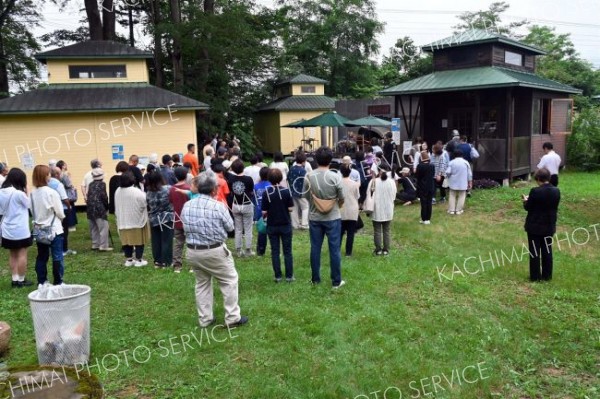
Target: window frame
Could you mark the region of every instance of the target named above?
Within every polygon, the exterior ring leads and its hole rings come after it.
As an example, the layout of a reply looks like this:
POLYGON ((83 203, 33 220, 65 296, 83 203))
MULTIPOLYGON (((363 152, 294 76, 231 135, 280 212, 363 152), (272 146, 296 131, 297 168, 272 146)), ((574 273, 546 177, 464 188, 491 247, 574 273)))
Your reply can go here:
POLYGON ((85 80, 108 79, 127 79, 127 64, 101 64, 81 65, 73 64, 68 66, 69 72, 69 79, 76 80, 85 80), (95 73, 113 73, 114 75, 121 74, 121 76, 105 76, 99 77, 93 76, 95 73), (82 76, 82 74, 86 74, 89 76, 82 76))
POLYGON ((521 53, 505 50, 504 57, 504 63, 508 65, 519 66, 521 67, 524 66, 524 55, 521 53), (513 61, 509 61, 509 55, 512 56, 519 56, 520 60, 519 63, 517 63, 513 61))

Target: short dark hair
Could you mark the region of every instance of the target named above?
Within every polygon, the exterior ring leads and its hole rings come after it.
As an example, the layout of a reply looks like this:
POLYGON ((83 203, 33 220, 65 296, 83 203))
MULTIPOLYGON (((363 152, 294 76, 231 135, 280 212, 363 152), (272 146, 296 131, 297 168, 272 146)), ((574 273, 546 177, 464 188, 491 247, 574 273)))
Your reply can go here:
POLYGON ((160 190, 164 184, 164 178, 161 172, 157 170, 152 171, 154 172, 149 173, 146 179, 146 187, 148 191, 155 192, 160 190))
POLYGON ((186 179, 187 178, 188 170, 186 167, 179 166, 174 169, 174 173, 176 178, 178 181, 182 181, 186 179))
POLYGON ((452 154, 454 158, 459 158, 457 157, 463 158, 464 156, 463 152, 459 149, 455 149, 457 150, 454 150, 453 154, 452 154))
POLYGON ((349 164, 342 164, 340 167, 340 172, 344 178, 349 177, 351 172, 351 168, 349 164))
POLYGON ((283 180, 283 176, 282 171, 276 168, 273 168, 268 171, 268 178, 269 182, 273 185, 278 185, 283 180))
MULTIPOLYGON (((56 164, 56 167, 60 168, 62 170, 64 166, 67 163, 63 160, 59 160, 56 164)), ((1 167, 0 169, 1 171, 1 167)))
POLYGON ((189 162, 184 162, 183 164, 183 168, 184 167, 188 169, 191 169, 192 167, 191 163, 189 162))
POLYGON ((171 155, 167 154, 166 154, 162 156, 162 164, 165 165, 172 161, 172 159, 171 155))
POLYGON ((121 161, 119 162, 118 162, 115 168, 115 172, 118 173, 120 172, 123 173, 127 172, 129 169, 129 164, 125 161, 121 161))
POLYGON ((195 144, 194 143, 190 143, 187 145, 187 149, 188 151, 191 150, 194 146, 195 148, 195 144))
POLYGON ((100 167, 101 163, 98 159, 93 159, 92 161, 91 159, 90 165, 92 169, 100 167))
POLYGON ((273 156, 274 162, 283 162, 284 158, 282 152, 278 151, 276 151, 273 156))
POLYGON ((266 167, 262 167, 259 172, 260 179, 264 181, 268 180, 268 177, 270 168, 266 167))
POLYGON ((363 161, 364 161, 365 158, 364 153, 363 151, 357 151, 355 154, 355 160, 357 164, 358 164, 363 161))
POLYGON ((172 157, 172 161, 175 163, 179 163, 181 162, 180 155, 178 154, 173 154, 172 157))
POLYGON ((153 164, 151 163, 147 165, 146 170, 147 173, 150 173, 156 170, 156 166, 153 164))
POLYGON ((129 169, 126 173, 125 171, 121 176, 120 182, 120 186, 121 188, 125 188, 132 187, 136 182, 135 176, 133 174, 129 169))
POLYGON ((263 151, 257 151, 259 152, 255 152, 257 153, 255 154, 258 159, 258 162, 262 162, 264 158, 264 156, 262 152, 263 151))
POLYGON ((542 144, 544 145, 543 146, 542 148, 544 149, 553 150, 553 144, 550 142, 546 142, 542 144))
POLYGON ((306 160, 306 156, 304 152, 303 151, 299 151, 298 153, 297 151, 295 158, 295 162, 300 164, 305 162, 306 160))
POLYGON ((226 171, 226 169, 222 163, 215 163, 211 165, 211 170, 215 173, 225 173, 226 171))
POLYGON ((257 164, 259 161, 258 157, 255 155, 251 157, 250 162, 253 165, 257 164))
POLYGON ((234 173, 239 174, 243 173, 244 169, 244 165, 242 160, 238 158, 232 163, 231 168, 231 169, 234 173))
POLYGON ((316 161, 319 166, 329 166, 333 158, 333 154, 332 149, 326 146, 321 146, 323 147, 319 147, 316 151, 315 156, 316 161))
POLYGON ((436 143, 433 147, 433 153, 438 156, 443 154, 443 147, 440 143, 436 143))
POLYGON ((550 177, 551 175, 548 169, 544 168, 540 168, 535 172, 534 176, 535 180, 540 182, 545 183, 550 181, 550 177))
POLYGON ((13 187, 18 190, 25 192, 27 185, 27 177, 25 173, 21 169, 17 168, 11 168, 7 175, 3 184, 1 188, 13 187))

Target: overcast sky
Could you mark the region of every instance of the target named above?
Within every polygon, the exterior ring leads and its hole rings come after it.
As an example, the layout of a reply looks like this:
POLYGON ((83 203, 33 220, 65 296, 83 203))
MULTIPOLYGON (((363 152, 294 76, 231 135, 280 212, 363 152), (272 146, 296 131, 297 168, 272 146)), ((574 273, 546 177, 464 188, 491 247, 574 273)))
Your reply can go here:
MULTIPOLYGON (((456 16, 465 11, 475 11, 488 8, 492 1, 486 2, 479 0, 423 0, 411 2, 396 0, 376 0, 378 19, 385 23, 385 32, 380 36, 381 54, 386 55, 398 37, 410 36, 418 46, 452 35, 452 26, 458 23, 456 16)), ((571 38, 582 57, 592 62, 596 69, 600 67, 600 0, 506 0, 511 6, 506 13, 504 23, 527 18, 531 23, 555 27, 558 33, 571 33, 571 38)), ((36 33, 40 34, 63 28, 70 29, 76 27, 83 14, 75 4, 70 5, 61 13, 55 5, 48 4, 45 8, 43 26, 36 33)), ((148 44, 149 38, 141 38, 141 28, 136 26, 136 37, 143 43, 148 44)), ((261 5, 273 6, 274 0, 256 0, 261 5)), ((125 0, 114 0, 121 2, 125 0)), ((137 0, 126 0, 130 2, 137 0)))

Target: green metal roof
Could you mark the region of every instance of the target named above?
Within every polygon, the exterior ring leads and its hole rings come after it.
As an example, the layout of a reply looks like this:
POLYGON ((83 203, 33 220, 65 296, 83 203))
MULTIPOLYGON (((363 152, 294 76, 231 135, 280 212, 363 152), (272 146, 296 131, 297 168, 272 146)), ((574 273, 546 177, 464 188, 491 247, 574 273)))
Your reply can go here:
POLYGON ((286 84, 327 84, 327 81, 310 75, 302 74, 298 74, 298 75, 278 81, 275 86, 280 86, 286 84))
POLYGON ((486 43, 501 43, 529 51, 534 54, 541 55, 547 54, 544 50, 518 41, 499 34, 495 34, 485 30, 481 30, 473 29, 453 35, 444 39, 438 40, 421 47, 424 52, 434 52, 438 50, 446 49, 456 47, 460 47, 486 43))
POLYGON ((461 91, 468 90, 507 87, 526 87, 549 91, 578 94, 582 91, 572 87, 552 80, 546 79, 534 74, 498 67, 481 67, 455 70, 435 72, 425 76, 405 82, 399 85, 382 90, 379 94, 386 95, 419 94, 424 93, 461 91))
POLYGON ((295 96, 290 96, 278 99, 270 103, 260 106, 257 110, 257 112, 273 110, 275 111, 310 110, 333 110, 335 107, 335 99, 326 96, 314 95, 297 95, 295 96))
POLYGON ((92 41, 90 40, 36 54, 35 57, 38 61, 45 63, 47 59, 77 59, 112 58, 125 58, 123 59, 139 58, 148 59, 153 57, 152 53, 135 48, 122 43, 111 41, 92 41))
POLYGON ((4 99, 0 101, 0 115, 69 113, 80 112, 102 112, 140 110, 152 110, 169 106, 173 109, 207 110, 209 105, 195 100, 145 83, 114 83, 112 84, 55 84, 4 99))

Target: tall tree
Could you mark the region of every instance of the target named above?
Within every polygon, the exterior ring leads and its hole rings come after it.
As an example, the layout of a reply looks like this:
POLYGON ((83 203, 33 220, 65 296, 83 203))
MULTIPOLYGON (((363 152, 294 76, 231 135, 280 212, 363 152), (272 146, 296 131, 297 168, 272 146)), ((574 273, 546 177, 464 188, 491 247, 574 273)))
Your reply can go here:
POLYGON ((41 49, 31 30, 39 25, 41 17, 39 11, 39 4, 31 0, 0 0, 0 98, 9 97, 11 83, 22 91, 37 83, 38 71, 37 63, 31 55, 41 49))
POLYGON ((383 24, 376 19, 374 0, 278 0, 281 25, 280 35, 283 46, 282 55, 279 62, 279 69, 284 75, 288 70, 287 64, 294 68, 289 72, 293 73, 299 70, 328 80, 327 93, 333 96, 356 97, 362 94, 354 90, 355 82, 373 80, 373 70, 371 57, 377 54, 379 47, 377 36, 383 29, 383 24))
POLYGON ((170 20, 172 28, 170 33, 172 38, 171 57, 173 72, 173 87, 176 92, 181 92, 183 87, 184 80, 183 73, 182 51, 181 38, 181 19, 180 0, 170 0, 170 20))
POLYGON ((461 21, 458 25, 454 26, 455 33, 459 33, 468 30, 476 29, 509 36, 517 36, 515 33, 515 29, 527 24, 526 20, 515 21, 508 24, 502 24, 502 14, 511 6, 503 0, 499 2, 493 2, 487 10, 481 10, 474 12, 467 12, 463 13, 458 17, 461 21))
POLYGON ((545 50, 547 54, 537 59, 537 73, 547 78, 571 85, 582 90, 584 98, 580 97, 576 97, 576 103, 581 106, 588 106, 590 103, 590 97, 596 94, 600 93, 600 71, 594 70, 592 64, 582 59, 581 58, 570 38, 570 34, 557 34, 554 28, 534 25, 529 28, 529 33, 522 41, 545 50))
POLYGON ((85 9, 89 28, 90 38, 92 40, 115 40, 115 5, 113 0, 101 0, 100 2, 97 0, 84 0, 85 9))

